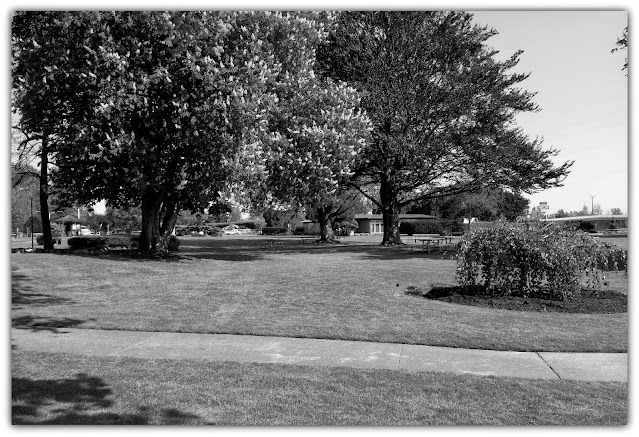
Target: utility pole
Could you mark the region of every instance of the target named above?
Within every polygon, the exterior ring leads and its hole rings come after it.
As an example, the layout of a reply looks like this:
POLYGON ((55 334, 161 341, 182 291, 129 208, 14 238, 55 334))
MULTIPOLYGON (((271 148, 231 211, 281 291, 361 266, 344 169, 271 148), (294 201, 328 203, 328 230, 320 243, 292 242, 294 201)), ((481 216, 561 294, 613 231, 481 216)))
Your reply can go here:
POLYGON ((594 195, 591 194, 590 196, 591 198, 591 215, 594 215, 594 195))

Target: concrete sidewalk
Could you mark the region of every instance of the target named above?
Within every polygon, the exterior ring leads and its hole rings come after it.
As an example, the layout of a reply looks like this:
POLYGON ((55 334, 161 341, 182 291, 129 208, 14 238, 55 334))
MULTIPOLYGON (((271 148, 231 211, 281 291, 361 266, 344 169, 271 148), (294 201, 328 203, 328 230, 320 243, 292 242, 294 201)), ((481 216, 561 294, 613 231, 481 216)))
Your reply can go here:
POLYGON ((389 369, 401 371, 416 371, 447 372, 491 376, 557 380, 608 381, 628 382, 628 353, 595 353, 521 352, 478 350, 402 344, 222 334, 194 334, 61 328, 56 332, 12 329, 12 344, 18 350, 82 354, 86 355, 244 362, 295 364, 302 365, 389 369))

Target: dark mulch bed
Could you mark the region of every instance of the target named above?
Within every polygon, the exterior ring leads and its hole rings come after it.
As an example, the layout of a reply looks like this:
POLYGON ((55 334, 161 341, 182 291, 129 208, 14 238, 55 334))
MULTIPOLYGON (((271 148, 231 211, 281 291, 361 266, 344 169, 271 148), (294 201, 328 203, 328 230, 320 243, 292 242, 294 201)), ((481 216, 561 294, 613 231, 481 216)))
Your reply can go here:
POLYGON ((489 295, 479 293, 475 290, 464 289, 463 287, 454 286, 452 287, 435 287, 429 290, 421 289, 417 287, 407 287, 406 294, 418 296, 425 298, 464 305, 477 306, 518 311, 541 312, 594 313, 627 313, 627 295, 613 291, 584 289, 579 293, 564 300, 553 300, 545 296, 535 297, 495 296, 494 298, 489 295))

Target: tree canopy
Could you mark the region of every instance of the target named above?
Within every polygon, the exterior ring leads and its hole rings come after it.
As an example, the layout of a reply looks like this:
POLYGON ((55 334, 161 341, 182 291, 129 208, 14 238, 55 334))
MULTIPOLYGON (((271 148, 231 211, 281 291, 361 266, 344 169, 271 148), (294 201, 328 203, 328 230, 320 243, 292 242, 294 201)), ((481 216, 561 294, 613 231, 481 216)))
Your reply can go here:
MULTIPOLYGON (((107 12, 20 12, 13 19, 13 84, 17 92, 16 105, 22 113, 26 125, 33 131, 46 129, 53 138, 57 168, 54 178, 60 196, 86 203, 104 199, 113 207, 142 206, 141 249, 154 249, 174 225, 179 209, 202 210, 230 189, 248 189, 252 180, 263 178, 267 168, 267 152, 272 163, 276 148, 264 146, 275 142, 288 126, 274 125, 272 115, 286 99, 287 90, 315 85, 311 79, 316 45, 324 38, 332 20, 329 13, 237 12, 107 12)), ((297 124, 302 135, 315 127, 297 124)), ((333 92, 347 89, 341 85, 334 85, 333 92)), ((330 135, 335 127, 329 126, 324 135, 330 135)))
POLYGON ((543 149, 541 140, 531 140, 514 123, 516 113, 538 111, 532 94, 518 87, 529 75, 508 72, 517 64, 521 51, 504 61, 498 61, 486 41, 497 32, 471 24, 472 14, 461 12, 341 12, 336 30, 318 50, 318 73, 344 81, 357 88, 362 97, 362 104, 373 124, 372 140, 363 148, 356 167, 359 187, 378 205, 384 217, 384 244, 400 244, 398 214, 401 207, 425 199, 430 199, 492 187, 508 187, 518 191, 530 192, 560 185, 570 166, 570 161, 556 167, 550 159, 558 153, 555 149, 543 149), (362 188, 368 184, 377 187, 378 196, 362 188))

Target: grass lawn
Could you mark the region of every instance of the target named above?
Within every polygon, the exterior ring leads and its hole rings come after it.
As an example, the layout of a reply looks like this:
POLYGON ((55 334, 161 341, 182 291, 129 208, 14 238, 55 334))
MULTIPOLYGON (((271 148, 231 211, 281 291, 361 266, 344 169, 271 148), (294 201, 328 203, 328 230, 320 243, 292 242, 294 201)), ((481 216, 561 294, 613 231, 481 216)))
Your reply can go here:
MULTIPOLYGON (((344 243, 329 246, 299 245, 292 239, 276 249, 261 249, 259 243, 264 237, 250 236, 217 238, 184 237, 179 251, 190 258, 176 261, 135 260, 115 257, 17 253, 12 255, 12 325, 19 328, 46 329, 68 326, 84 328, 244 334, 376 341, 504 350, 541 351, 627 352, 627 313, 604 314, 548 313, 523 312, 468 306, 422 298, 406 292, 413 287, 425 288, 434 285, 455 285, 455 262, 434 254, 411 252, 407 247, 385 248, 377 246, 379 238, 345 238, 344 243)), ((628 285, 625 273, 613 273, 610 288, 626 293, 628 285)))
POLYGON ((193 425, 204 424, 231 425, 575 425, 624 425, 628 421, 627 385, 620 383, 529 380, 440 373, 415 373, 394 371, 265 364, 246 364, 173 360, 90 357, 86 356, 14 351, 12 355, 12 424, 129 424, 193 425))

